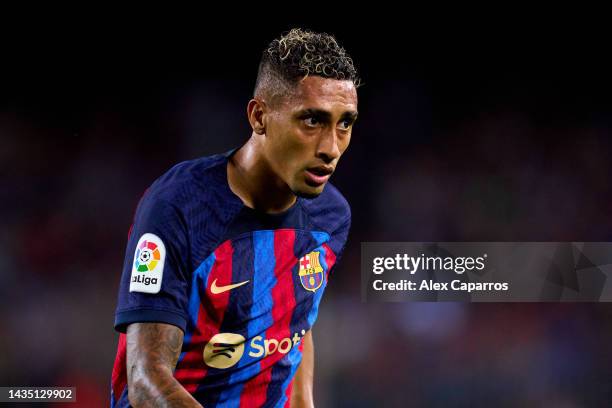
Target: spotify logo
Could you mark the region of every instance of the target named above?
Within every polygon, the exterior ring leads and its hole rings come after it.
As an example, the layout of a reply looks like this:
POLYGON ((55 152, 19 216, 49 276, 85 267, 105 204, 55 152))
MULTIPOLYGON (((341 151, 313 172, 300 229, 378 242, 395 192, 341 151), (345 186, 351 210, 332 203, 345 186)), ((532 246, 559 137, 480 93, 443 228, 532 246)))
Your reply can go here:
POLYGON ((245 338, 239 334, 229 333, 218 333, 212 337, 206 346, 204 347, 203 356, 204 361, 207 366, 220 369, 226 369, 236 364, 240 359, 244 352, 244 348, 245 338))
MULTIPOLYGON (((207 366, 221 369, 225 369, 234 366, 242 358, 245 351, 245 344, 246 340, 242 335, 233 333, 220 333, 213 336, 204 348, 203 355, 204 361, 207 366)), ((294 333, 292 337, 286 337, 281 339, 269 338, 268 339, 261 336, 256 336, 252 338, 247 346, 248 350, 247 355, 252 358, 261 359, 276 353, 284 354, 288 354, 293 348, 299 344, 306 332, 304 329, 299 332, 294 333)))

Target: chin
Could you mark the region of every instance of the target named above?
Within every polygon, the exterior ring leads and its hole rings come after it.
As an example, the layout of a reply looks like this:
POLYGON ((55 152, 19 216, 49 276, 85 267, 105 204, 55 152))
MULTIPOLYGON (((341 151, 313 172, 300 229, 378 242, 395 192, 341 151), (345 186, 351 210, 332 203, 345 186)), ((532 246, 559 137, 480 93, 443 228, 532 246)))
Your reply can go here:
POLYGON ((293 191, 295 195, 299 197, 308 199, 312 199, 317 197, 323 192, 325 185, 324 185, 317 187, 312 187, 307 185, 301 188, 295 189, 293 191))
POLYGON ((313 199, 317 197, 322 193, 320 192, 303 192, 299 191, 301 192, 295 192, 296 195, 301 198, 309 199, 313 199))

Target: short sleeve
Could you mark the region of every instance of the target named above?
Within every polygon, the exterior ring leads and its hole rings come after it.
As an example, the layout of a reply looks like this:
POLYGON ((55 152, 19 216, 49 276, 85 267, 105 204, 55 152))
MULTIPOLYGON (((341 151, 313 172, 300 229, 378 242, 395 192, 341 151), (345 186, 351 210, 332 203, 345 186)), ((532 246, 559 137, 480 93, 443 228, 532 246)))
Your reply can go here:
POLYGON ((189 247, 189 237, 187 224, 178 206, 167 199, 148 191, 139 204, 128 240, 120 283, 115 320, 115 329, 124 333, 128 324, 138 322, 160 322, 174 325, 186 331, 188 296, 190 292, 189 247))
POLYGON ((344 252, 346 245, 351 224, 351 218, 350 211, 346 218, 335 231, 331 234, 331 238, 329 244, 330 247, 336 256, 335 262, 330 272, 330 274, 335 270, 344 252))

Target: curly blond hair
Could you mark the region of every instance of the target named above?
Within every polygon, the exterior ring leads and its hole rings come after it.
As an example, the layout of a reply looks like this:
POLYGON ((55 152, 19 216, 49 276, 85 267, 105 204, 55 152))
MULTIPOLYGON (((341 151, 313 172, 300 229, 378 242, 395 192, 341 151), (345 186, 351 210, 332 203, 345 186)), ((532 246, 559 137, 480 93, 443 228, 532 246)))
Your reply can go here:
POLYGON ((272 97, 286 95, 297 82, 309 76, 316 76, 341 80, 351 80, 357 88, 361 82, 352 59, 345 50, 341 47, 333 36, 325 33, 318 33, 298 28, 294 28, 279 38, 272 41, 264 51, 260 62, 254 95, 272 97))

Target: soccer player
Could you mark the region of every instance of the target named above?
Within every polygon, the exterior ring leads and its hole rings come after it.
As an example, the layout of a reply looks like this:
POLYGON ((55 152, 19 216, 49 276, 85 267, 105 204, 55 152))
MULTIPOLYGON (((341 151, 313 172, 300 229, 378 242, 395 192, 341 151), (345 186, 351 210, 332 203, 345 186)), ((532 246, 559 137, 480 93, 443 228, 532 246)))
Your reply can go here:
POLYGON ((343 250, 350 226, 350 209, 345 199, 328 181, 350 141, 352 128, 357 116, 357 72, 351 59, 331 35, 295 29, 271 43, 262 55, 253 98, 248 102, 247 113, 253 133, 243 146, 228 153, 177 164, 150 186, 139 204, 128 241, 114 327, 121 333, 112 377, 111 406, 203 407, 312 407, 314 350, 311 332, 328 279, 343 250))

